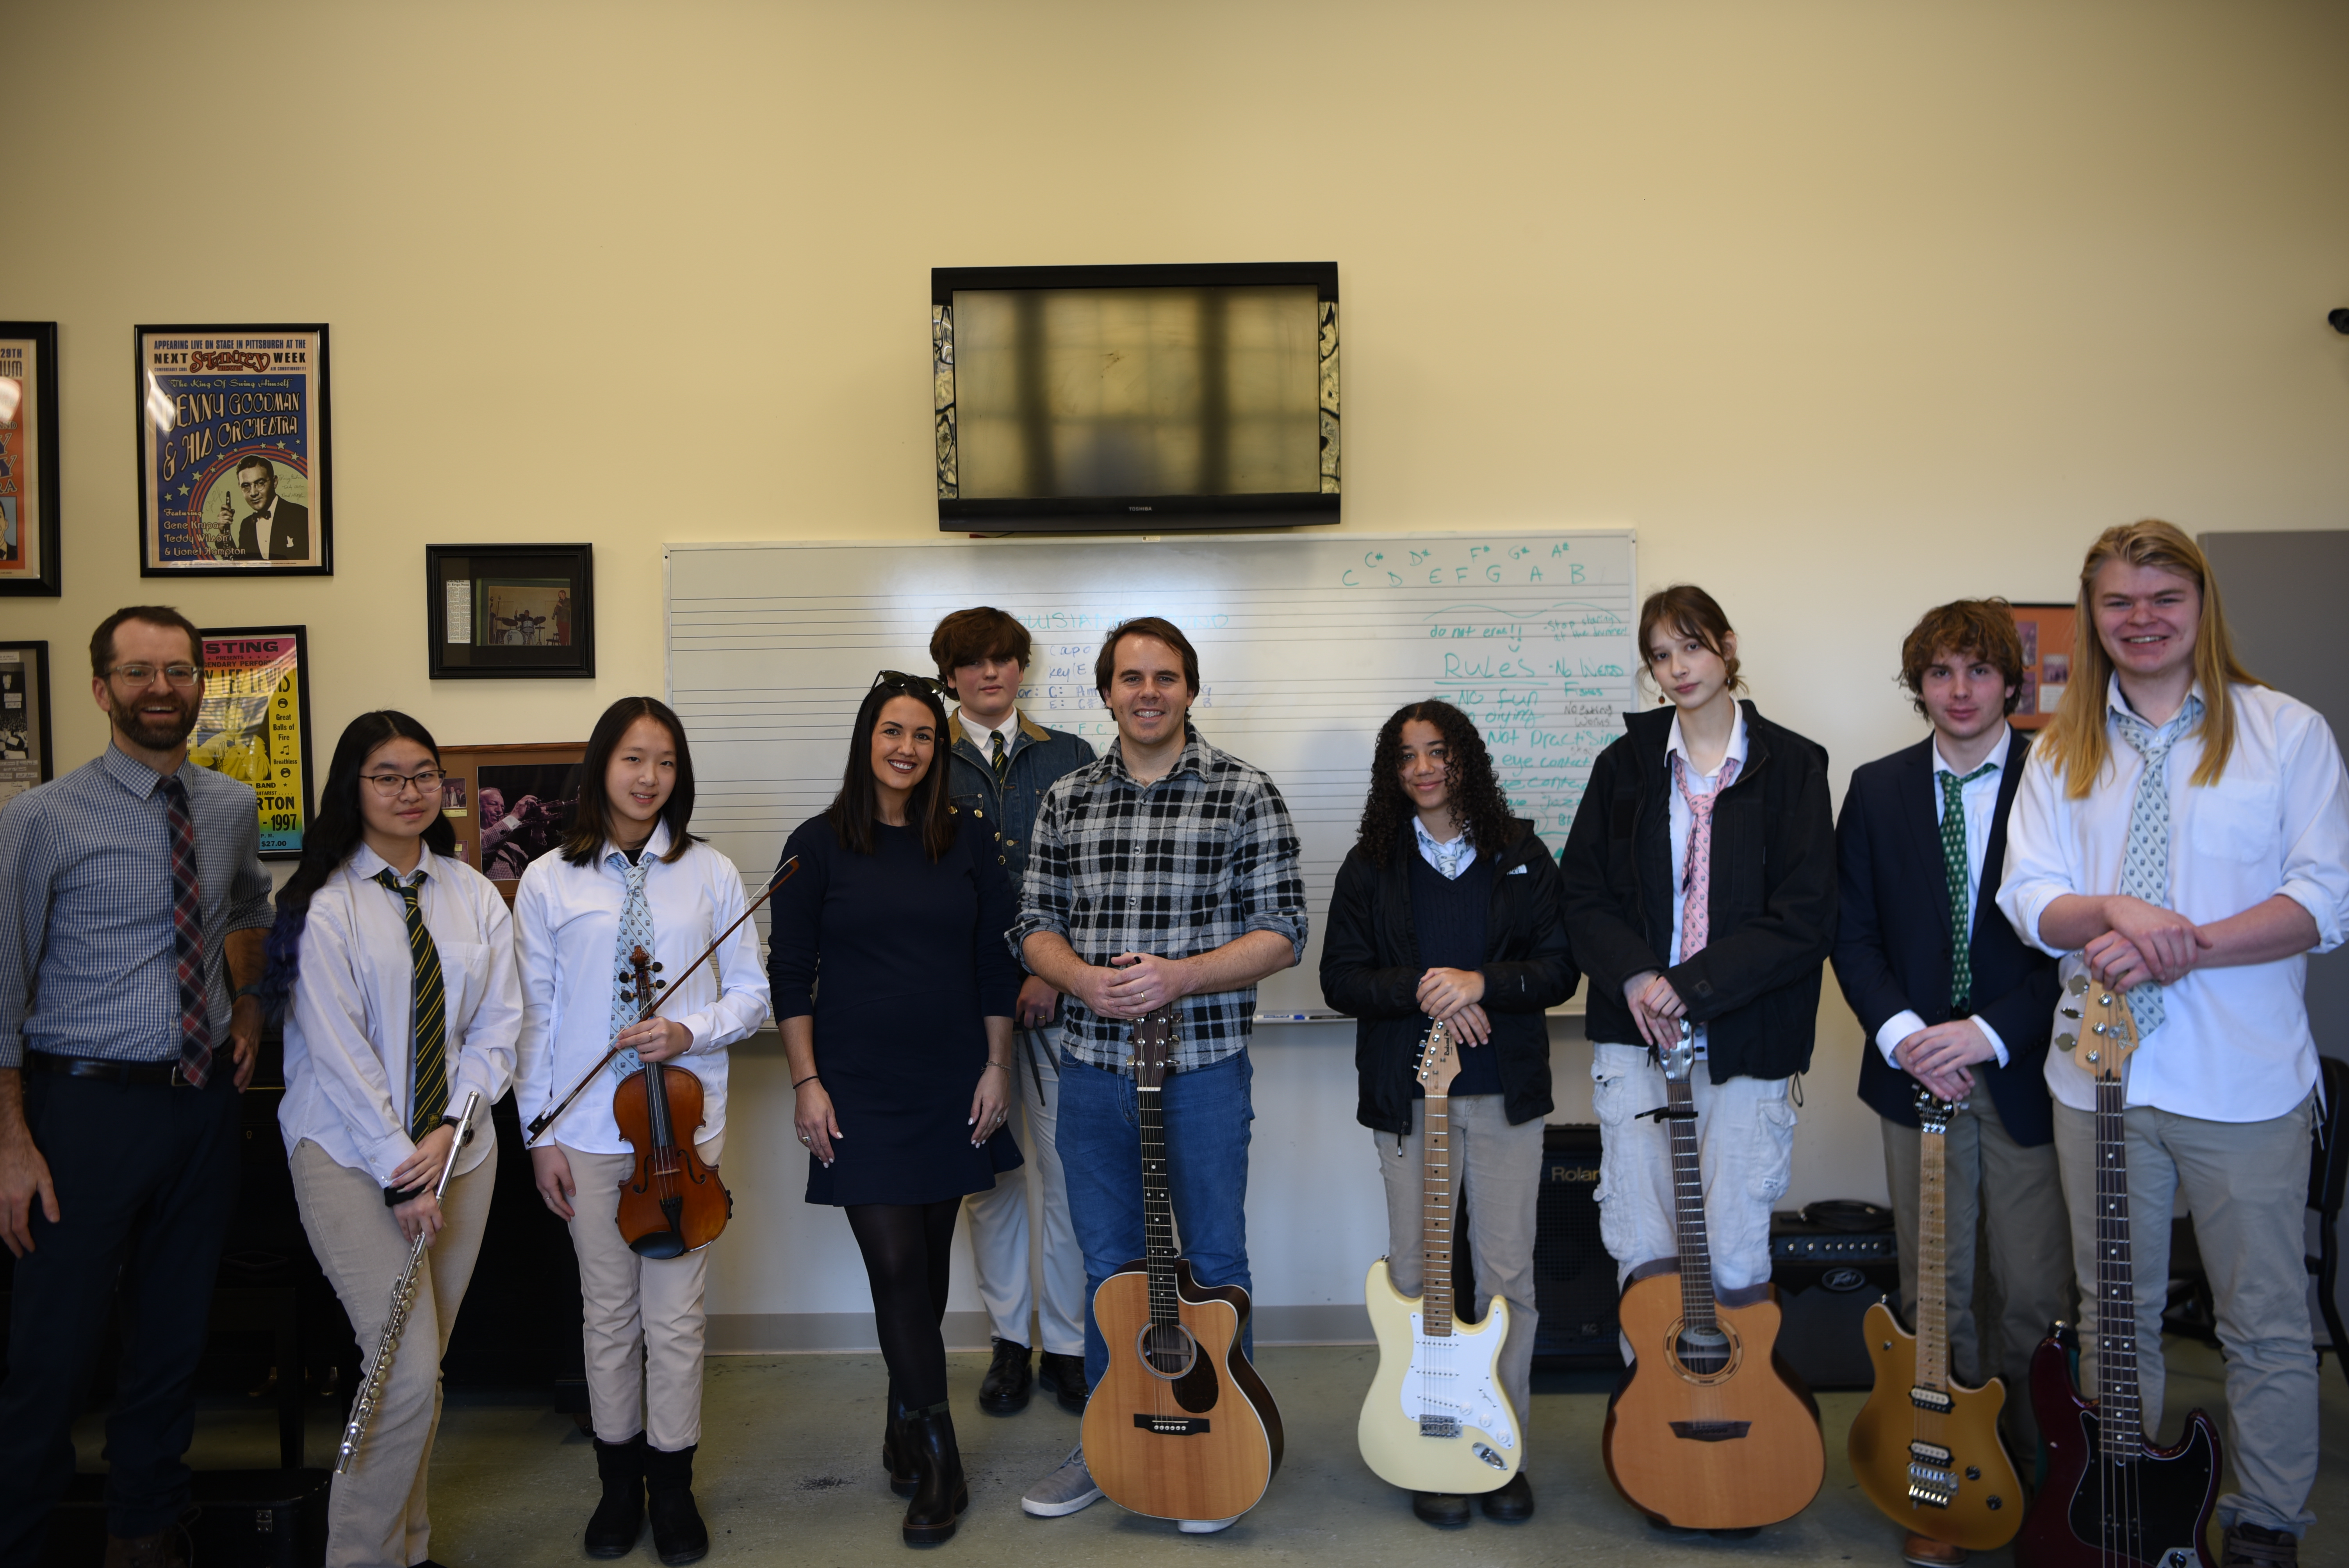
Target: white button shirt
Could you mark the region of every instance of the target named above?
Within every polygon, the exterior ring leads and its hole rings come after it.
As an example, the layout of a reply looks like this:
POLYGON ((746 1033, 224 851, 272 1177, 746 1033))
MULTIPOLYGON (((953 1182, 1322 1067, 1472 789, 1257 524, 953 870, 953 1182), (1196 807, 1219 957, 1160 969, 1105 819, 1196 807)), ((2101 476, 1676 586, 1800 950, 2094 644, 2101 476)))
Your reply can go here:
MULTIPOLYGON (((2003 775, 2004 763, 2012 739, 2009 727, 2002 720, 1996 740, 1983 761, 1990 770, 1961 787, 1970 890, 1968 943, 1982 913, 1978 896, 2003 775)), ((1896 1049, 1903 1039, 1929 1026, 1916 1011, 1905 1009, 1886 1021, 1876 1037, 1876 1044, 1888 1064, 1899 1068, 1896 1049)), ((1937 824, 1947 820, 1947 799, 1941 776, 1965 777, 1942 756, 1936 740, 1930 785, 1937 824)), ((1998 1066, 2006 1066, 2009 1059, 2006 1045, 1988 1020, 1978 1016, 1971 1019, 1992 1047, 1998 1066)), ((1945 900, 1948 892, 1944 886, 1937 893, 1945 900)))
MULTIPOLYGON (((1676 967, 1683 961, 1682 938, 1685 906, 1692 891, 1687 885, 1687 865, 1690 839, 1694 817, 1678 780, 1671 776, 1671 762, 1675 754, 1682 758, 1689 791, 1697 795, 1712 794, 1719 786, 1721 771, 1732 758, 1736 761, 1742 778, 1748 755, 1748 733, 1742 704, 1733 703, 1733 727, 1722 761, 1712 773, 1699 775, 1686 749, 1680 716, 1676 711, 1666 747, 1666 787, 1670 810, 1670 837, 1673 896, 1669 965, 1676 967)), ((1707 1027, 1700 1023, 1693 1031, 1694 1055, 1701 1059, 1708 1054, 1707 1027)), ((1709 887, 1701 892, 1709 898, 1709 887)))
MULTIPOLYGON (((525 1015, 519 1042, 518 1109, 525 1124, 548 1109, 606 1052, 616 1032, 610 1022, 616 982, 616 944, 626 885, 604 861, 617 847, 606 842, 591 866, 574 866, 554 852, 533 861, 522 879, 513 908, 525 1015)), ((710 941, 742 914, 747 903, 741 877, 730 859, 706 843, 693 842, 674 864, 659 860, 671 841, 666 823, 658 823, 643 851, 646 893, 655 931, 654 954, 675 994, 658 1015, 684 1025, 694 1037, 688 1055, 675 1061, 702 1080, 705 1120, 693 1140, 704 1141, 724 1131, 729 1045, 751 1034, 770 1013, 770 988, 753 923, 743 922, 709 963, 686 975, 710 941)), ((599 1083, 590 1086, 545 1135, 574 1149, 600 1154, 627 1151, 610 1109, 618 1080, 607 1068, 599 1083)))
MULTIPOLYGON (((2204 754, 2199 733, 2181 736, 2167 759, 2170 802, 2169 907, 2199 923, 2216 923, 2282 893, 2308 909, 2319 932, 2319 953, 2339 946, 2349 925, 2349 784, 2334 738, 2321 716, 2303 703, 2267 688, 2235 685, 2236 741, 2223 778, 2212 787, 2189 782, 2204 754)), ((2295 1108, 2317 1081, 2317 1056, 2304 1006, 2305 954, 2264 964, 2197 969, 2165 989, 2166 1022, 2146 1037, 2127 1066, 2127 1102, 2219 1122, 2273 1119, 2295 1108)), ((2109 727, 2111 760, 2086 799, 2073 799, 2049 769, 2051 748, 2033 747, 2013 810, 1999 907, 2024 940, 2059 957, 2064 982, 2085 968, 2078 954, 2058 950, 2039 938, 2040 920, 2054 899, 2067 894, 2105 895, 2117 892, 2142 756, 2109 727)), ((2065 1055, 2051 1048, 2044 1073, 2055 1099, 2076 1109, 2094 1109, 2094 1081, 2065 1055)), ((2108 705, 2127 710, 2116 678, 2108 687, 2108 705)))
MULTIPOLYGON (((339 1165, 369 1171, 383 1184, 415 1149, 409 1133, 413 1068, 413 977, 403 898, 371 881, 387 863, 363 842, 316 892, 308 908, 285 1035, 285 1094, 278 1118, 287 1151, 306 1138, 339 1165)), ((523 1012, 509 912, 492 883, 468 865, 422 848, 419 910, 437 951, 444 985, 448 1115, 460 1112, 470 1090, 481 1091, 476 1136, 456 1160, 460 1174, 478 1166, 494 1141, 489 1109, 512 1081, 523 1012)))

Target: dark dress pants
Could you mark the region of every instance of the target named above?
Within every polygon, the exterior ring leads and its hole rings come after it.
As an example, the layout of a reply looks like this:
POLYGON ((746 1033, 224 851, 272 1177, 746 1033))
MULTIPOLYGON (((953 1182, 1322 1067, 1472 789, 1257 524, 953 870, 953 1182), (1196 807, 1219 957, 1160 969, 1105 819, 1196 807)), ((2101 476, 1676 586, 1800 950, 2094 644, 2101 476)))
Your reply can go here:
POLYGON ((119 1284, 123 1350, 116 1394, 107 1422, 109 1531, 130 1538, 167 1529, 186 1507, 191 1474, 183 1460, 194 1428, 193 1379, 207 1332, 211 1295, 239 1179, 239 1116, 225 1051, 206 1089, 69 1078, 27 1071, 24 1082, 27 1123, 51 1172, 62 1220, 51 1225, 33 1201, 33 1251, 15 1262, 6 1382, 0 1388, 0 1568, 30 1568, 39 1561, 50 1512, 76 1468, 70 1433, 119 1284))

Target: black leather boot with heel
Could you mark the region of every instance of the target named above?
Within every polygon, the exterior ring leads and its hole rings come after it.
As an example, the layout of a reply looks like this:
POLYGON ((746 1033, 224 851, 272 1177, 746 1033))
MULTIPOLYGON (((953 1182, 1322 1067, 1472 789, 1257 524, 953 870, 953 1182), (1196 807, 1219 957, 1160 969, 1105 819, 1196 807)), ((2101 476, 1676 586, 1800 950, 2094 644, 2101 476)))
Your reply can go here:
POLYGON ((692 1491, 692 1470, 698 1445, 670 1453, 647 1447, 645 1470, 650 1521, 657 1555, 664 1564, 676 1565, 697 1562, 708 1553, 708 1530, 698 1510, 692 1491))
POLYGON ((960 1514, 968 1509, 968 1490, 948 1405, 943 1402, 921 1410, 898 1407, 901 1441, 920 1474, 903 1522, 902 1537, 909 1547, 940 1544, 953 1536, 960 1514))
POLYGON ((646 1444, 642 1432, 626 1442, 615 1444, 594 1440, 602 1494, 585 1532, 584 1549, 589 1557, 607 1560, 626 1556, 634 1550, 642 1533, 646 1507, 646 1444))
POLYGON ((883 1458, 891 1491, 899 1497, 911 1498, 920 1480, 917 1460, 903 1432, 898 1402, 892 1397, 885 1401, 886 1410, 883 1458))

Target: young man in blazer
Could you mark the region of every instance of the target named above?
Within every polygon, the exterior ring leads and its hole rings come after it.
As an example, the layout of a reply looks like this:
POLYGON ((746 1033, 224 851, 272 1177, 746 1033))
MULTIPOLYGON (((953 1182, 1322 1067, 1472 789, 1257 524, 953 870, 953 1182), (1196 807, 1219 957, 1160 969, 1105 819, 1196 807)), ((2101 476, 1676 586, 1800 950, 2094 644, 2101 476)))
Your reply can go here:
MULTIPOLYGON (((1932 730, 1925 739, 1856 769, 1837 824, 1841 913, 1832 965, 1871 1047, 1863 1053, 1859 1097, 1879 1114, 1899 1244, 1903 1315, 1912 1317, 1920 1287, 1945 1291, 1953 1374, 1974 1386, 1995 1375, 2006 1378, 2004 1422, 2017 1468, 2033 1472, 2038 1437, 2027 1398, 2027 1367, 2052 1318, 2070 1315, 2067 1222, 2056 1168, 2051 1106, 2043 1071, 2058 988, 2054 961, 2023 943, 1997 910, 2009 820, 2031 738, 2006 722, 2016 704, 2024 665, 2021 639, 2002 600, 1964 600, 1929 610, 1904 641, 1900 678, 1932 730), (1947 1132, 1947 1280, 1917 1280, 1920 1137, 1916 1092, 1962 1102, 1947 1132), (1992 1323, 1976 1323, 1978 1229, 1991 1281, 1992 1323)), ((1961 1562, 1962 1550, 1912 1536, 1909 1562, 1961 1562)))

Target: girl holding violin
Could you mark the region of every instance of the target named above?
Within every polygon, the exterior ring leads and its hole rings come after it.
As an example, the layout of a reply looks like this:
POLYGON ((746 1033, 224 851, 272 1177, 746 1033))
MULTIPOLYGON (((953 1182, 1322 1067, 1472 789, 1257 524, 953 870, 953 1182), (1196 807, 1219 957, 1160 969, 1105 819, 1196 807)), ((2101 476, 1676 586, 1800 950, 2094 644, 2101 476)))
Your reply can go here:
POLYGON ((843 1207, 866 1265, 891 1387, 883 1453, 894 1491, 911 1499, 901 1529, 907 1545, 933 1545, 952 1536, 969 1497, 949 1411, 941 1324, 947 1298, 950 1241, 965 1196, 993 1190, 999 1171, 1019 1168, 1022 1157, 1007 1130, 1014 1002, 1021 978, 1002 934, 1012 923, 1011 898, 987 824, 953 809, 945 756, 949 723, 934 679, 883 671, 856 714, 842 788, 830 809, 795 830, 783 851, 800 871, 775 892, 770 959, 778 1021, 795 1087, 797 1135, 809 1150, 807 1202, 843 1207))
POLYGON ((655 698, 617 700, 596 721, 580 768, 578 794, 561 851, 532 861, 514 900, 524 1011, 520 1044, 520 1104, 526 1114, 552 1106, 616 1045, 620 1048, 599 1080, 572 1101, 532 1150, 535 1186, 550 1210, 567 1222, 580 1267, 587 1378, 602 1496, 585 1531, 588 1555, 614 1559, 635 1550, 649 1507, 656 1552, 665 1564, 692 1563, 706 1553, 709 1536, 691 1493, 692 1465, 700 1433, 707 1238, 724 1219, 717 1169, 724 1138, 729 1046, 750 1034, 768 1015, 768 988, 753 925, 742 923, 705 965, 694 962, 746 909, 743 883, 731 861, 688 833, 695 788, 685 732, 675 713, 655 698), (643 1019, 645 989, 663 1002, 658 1015, 643 1019))
POLYGON ((280 893, 261 991, 266 1006, 284 1016, 285 1093, 279 1116, 304 1228, 364 1347, 378 1346, 395 1283, 418 1236, 430 1235, 409 1318, 366 1442, 329 1498, 327 1563, 338 1568, 403 1568, 429 1557, 425 1475, 440 1411, 440 1367, 477 1257, 497 1175, 495 1132, 454 1149, 455 1125, 470 1095, 479 1092, 478 1128, 512 1078, 522 1012, 509 913, 492 882, 457 858, 453 830, 441 814, 442 773, 433 738, 410 717, 383 710, 354 718, 338 740, 300 865, 280 893), (458 1172, 439 1202, 433 1189, 452 1157, 458 1172))

